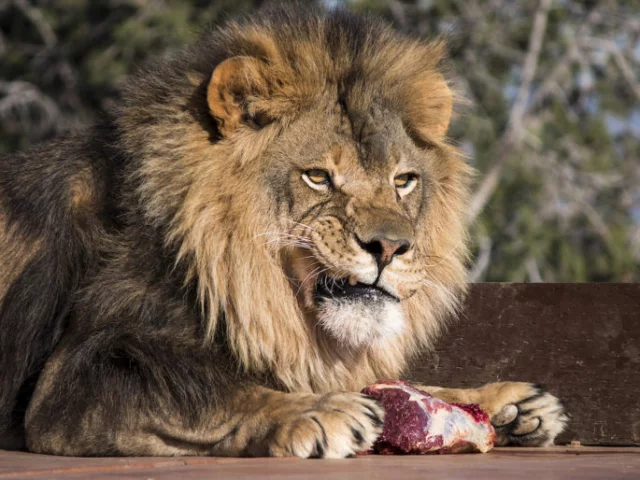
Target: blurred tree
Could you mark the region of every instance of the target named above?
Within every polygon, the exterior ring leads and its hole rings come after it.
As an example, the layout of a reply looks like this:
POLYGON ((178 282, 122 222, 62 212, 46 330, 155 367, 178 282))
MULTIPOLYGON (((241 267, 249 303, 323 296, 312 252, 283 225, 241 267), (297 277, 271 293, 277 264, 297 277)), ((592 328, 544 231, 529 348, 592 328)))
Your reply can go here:
MULTIPOLYGON (((451 134, 480 173, 469 212, 476 256, 471 271, 473 280, 498 281, 640 281, 640 15, 639 0, 413 0, 323 0, 324 5, 372 11, 387 17, 401 30, 424 36, 445 35, 449 40, 455 86, 469 102, 453 124, 451 134)), ((201 28, 228 15, 249 11, 264 2, 245 0, 0 0, 0 151, 12 151, 88 123, 117 98, 118 83, 150 55, 166 51, 193 40, 201 28)))
POLYGON ((245 12, 260 5, 260 0, 191 0, 0 0, 0 151, 12 151, 87 123, 116 99, 118 83, 151 55, 161 53, 192 41, 201 29, 227 15, 245 12))
POLYGON ((640 281, 640 79, 640 3, 636 0, 547 0, 525 1, 495 0, 421 0, 402 2, 395 0, 354 0, 345 2, 359 10, 374 10, 390 19, 401 29, 425 36, 443 35, 448 38, 456 86, 469 104, 453 124, 451 134, 480 172, 469 213, 476 255, 471 274, 474 280, 497 281, 640 281))

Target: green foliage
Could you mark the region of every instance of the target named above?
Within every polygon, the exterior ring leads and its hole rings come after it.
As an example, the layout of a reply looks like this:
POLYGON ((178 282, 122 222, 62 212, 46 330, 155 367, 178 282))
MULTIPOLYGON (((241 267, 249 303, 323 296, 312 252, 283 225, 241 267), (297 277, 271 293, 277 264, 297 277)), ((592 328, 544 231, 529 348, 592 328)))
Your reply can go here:
MULTIPOLYGON (((475 254, 481 259, 474 268, 475 279, 494 281, 640 281, 640 97, 640 33, 634 20, 640 11, 638 0, 598 2, 556 0, 548 11, 538 61, 525 97, 526 107, 516 143, 511 141, 514 105, 525 76, 523 67, 530 52, 530 40, 541 1, 349 0, 323 3, 381 14, 405 32, 428 37, 443 35, 449 39, 451 70, 456 88, 470 101, 455 117, 450 133, 479 171, 478 184, 496 163, 503 163, 498 183, 472 227, 475 254)), ((263 2, 247 0, 24 0, 0 2, 0 152, 14 151, 88 123, 117 99, 119 82, 152 55, 167 52, 195 39, 199 31, 229 15, 247 12, 263 2)))
POLYGON ((261 2, 248 0, 196 1, 162 0, 24 0, 20 2, 0 2, 0 52, 1 57, 0 78, 6 82, 20 80, 29 86, 28 94, 21 94, 27 101, 13 109, 0 109, 0 152, 24 148, 32 143, 89 122, 117 98, 119 82, 128 74, 134 71, 149 58, 193 41, 201 30, 229 15, 247 12, 261 2))

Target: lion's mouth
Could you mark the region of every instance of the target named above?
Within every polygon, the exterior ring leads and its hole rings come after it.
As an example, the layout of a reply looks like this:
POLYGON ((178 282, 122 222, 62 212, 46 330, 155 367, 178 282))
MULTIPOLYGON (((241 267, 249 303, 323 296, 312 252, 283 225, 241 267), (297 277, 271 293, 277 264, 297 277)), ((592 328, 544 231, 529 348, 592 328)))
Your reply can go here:
POLYGON ((314 295, 316 299, 334 298, 339 299, 366 300, 380 300, 384 299, 399 302, 399 298, 386 290, 376 285, 366 284, 358 282, 352 285, 346 278, 338 279, 326 276, 320 276, 316 283, 314 295))

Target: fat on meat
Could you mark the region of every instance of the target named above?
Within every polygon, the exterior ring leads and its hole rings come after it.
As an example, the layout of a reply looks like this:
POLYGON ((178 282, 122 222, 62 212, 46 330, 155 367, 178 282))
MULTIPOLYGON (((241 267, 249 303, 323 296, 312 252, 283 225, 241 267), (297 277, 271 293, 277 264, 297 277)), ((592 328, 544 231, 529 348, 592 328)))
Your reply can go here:
POLYGON ((384 380, 371 385, 362 390, 363 393, 379 400, 382 404, 385 411, 384 431, 373 446, 373 453, 384 454, 410 454, 487 452, 495 445, 496 435, 487 414, 476 405, 450 404, 413 387, 406 382, 397 380, 384 380))

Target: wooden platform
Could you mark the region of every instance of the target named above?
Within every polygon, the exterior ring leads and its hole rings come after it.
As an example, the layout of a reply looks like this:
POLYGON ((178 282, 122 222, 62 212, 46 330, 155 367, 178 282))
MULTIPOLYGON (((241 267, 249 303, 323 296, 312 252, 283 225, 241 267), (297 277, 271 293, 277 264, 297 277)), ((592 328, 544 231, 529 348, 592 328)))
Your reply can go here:
POLYGON ((640 374, 640 284, 477 284, 472 287, 465 312, 436 345, 436 351, 417 360, 407 377, 422 383, 469 387, 492 381, 523 380, 546 384, 549 389, 565 401, 572 418, 569 428, 559 439, 561 443, 577 440, 597 447, 556 447, 544 449, 500 448, 484 455, 412 456, 396 457, 372 456, 335 460, 186 458, 69 458, 0 451, 0 479, 100 479, 105 478, 161 480, 165 479, 300 478, 333 479, 351 478, 376 479, 514 479, 640 479, 640 374))
POLYGON ((438 478, 455 479, 496 480, 520 478, 539 479, 611 480, 640 478, 640 448, 568 447, 554 447, 543 449, 515 448, 499 448, 486 454, 447 455, 439 456, 366 456, 341 460, 301 460, 293 458, 275 459, 262 458, 250 459, 230 459, 205 457, 157 458, 70 458, 0 451, 0 479, 108 479, 173 480, 258 478, 263 479, 295 479, 299 478, 320 479, 400 479, 404 480, 438 478))

